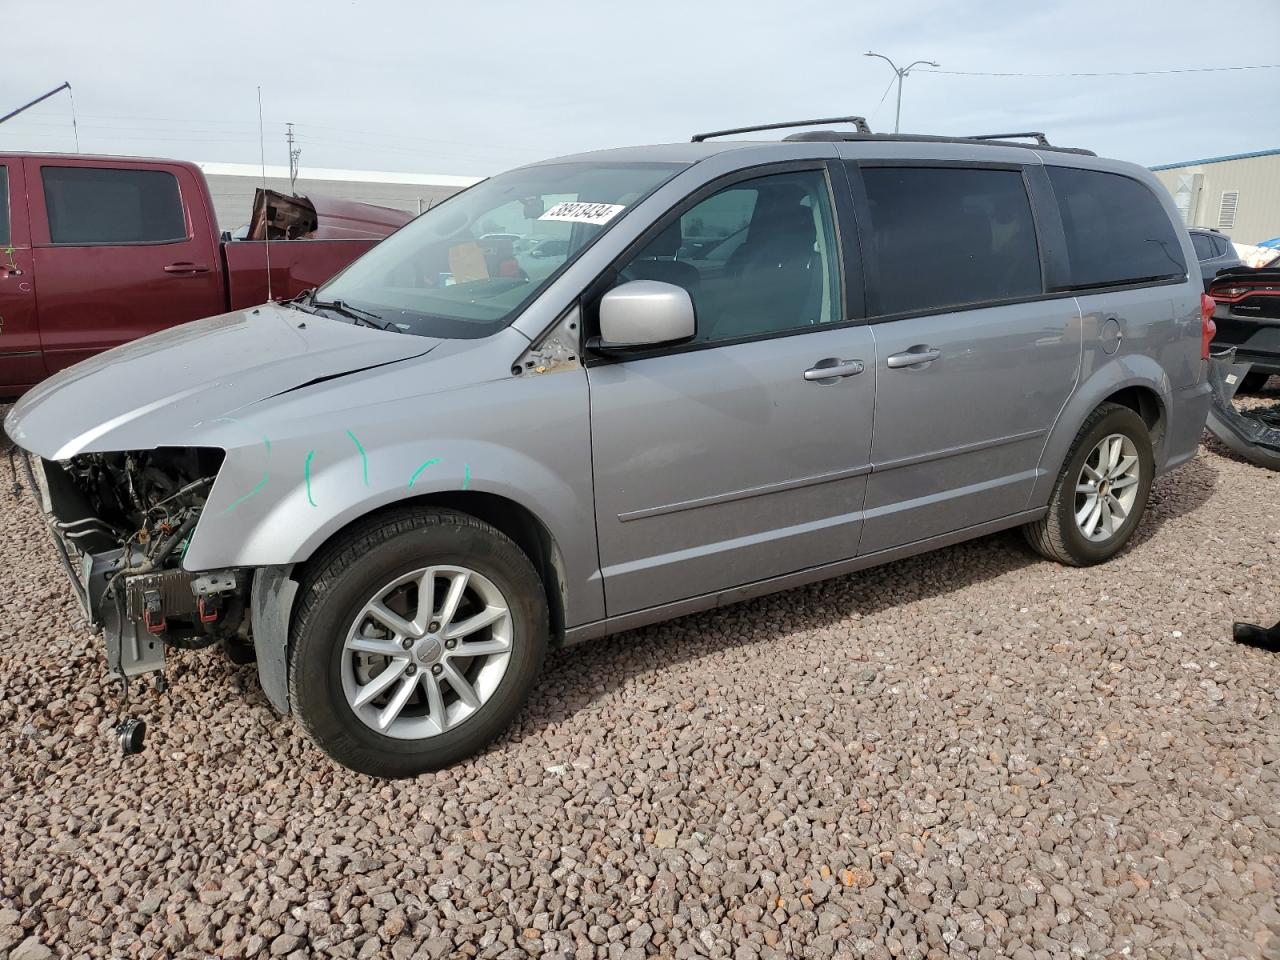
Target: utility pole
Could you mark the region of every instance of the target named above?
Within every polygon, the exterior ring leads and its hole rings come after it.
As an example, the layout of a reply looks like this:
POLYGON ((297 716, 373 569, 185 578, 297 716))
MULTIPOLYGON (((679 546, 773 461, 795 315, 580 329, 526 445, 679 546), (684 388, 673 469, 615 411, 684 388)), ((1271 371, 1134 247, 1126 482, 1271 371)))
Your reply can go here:
POLYGON ((928 65, 936 68, 940 66, 936 61, 918 60, 902 68, 897 67, 888 56, 869 51, 863 55, 870 57, 874 57, 885 60, 889 64, 896 74, 897 92, 894 133, 899 133, 902 95, 902 86, 903 80, 915 66, 928 65))
POLYGON ((286 123, 287 130, 286 137, 288 146, 290 189, 291 193, 296 193, 296 179, 298 174, 301 149, 294 146, 293 122, 286 123))

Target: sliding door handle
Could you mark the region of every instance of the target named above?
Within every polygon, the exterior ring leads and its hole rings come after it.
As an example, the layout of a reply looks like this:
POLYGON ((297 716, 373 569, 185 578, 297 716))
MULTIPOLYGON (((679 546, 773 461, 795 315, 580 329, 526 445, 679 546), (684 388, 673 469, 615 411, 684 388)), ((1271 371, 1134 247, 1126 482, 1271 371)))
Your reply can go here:
POLYGON ((861 360, 842 360, 838 358, 826 358, 819 361, 812 367, 804 372, 803 378, 807 381, 823 384, 833 383, 839 379, 856 375, 862 373, 865 367, 861 360))
POLYGON ((940 358, 942 351, 922 345, 917 345, 906 351, 888 356, 886 363, 890 369, 897 369, 921 367, 940 358))

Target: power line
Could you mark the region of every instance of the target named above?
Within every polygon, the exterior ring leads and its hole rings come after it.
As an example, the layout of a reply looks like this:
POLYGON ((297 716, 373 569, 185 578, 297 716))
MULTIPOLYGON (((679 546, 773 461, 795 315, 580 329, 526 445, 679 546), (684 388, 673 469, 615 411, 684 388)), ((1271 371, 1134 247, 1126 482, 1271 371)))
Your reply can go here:
POLYGON ((964 76, 1048 78, 1081 77, 1118 77, 1175 74, 1280 69, 1280 64, 1265 64, 1216 67, 1202 67, 1128 71, 1044 73, 962 71, 920 68, 917 72, 964 76))

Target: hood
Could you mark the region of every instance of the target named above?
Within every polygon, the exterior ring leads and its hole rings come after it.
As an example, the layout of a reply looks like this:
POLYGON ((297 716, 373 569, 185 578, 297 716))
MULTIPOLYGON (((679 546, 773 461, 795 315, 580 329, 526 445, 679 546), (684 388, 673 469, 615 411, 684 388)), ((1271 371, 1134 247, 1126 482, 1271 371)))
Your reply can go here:
POLYGON ((174 327, 111 350, 62 371, 25 394, 5 418, 5 430, 17 444, 48 459, 64 459, 79 453, 148 448, 175 444, 175 438, 191 438, 192 427, 306 384, 424 355, 437 346, 438 340, 376 330, 269 304, 174 327))

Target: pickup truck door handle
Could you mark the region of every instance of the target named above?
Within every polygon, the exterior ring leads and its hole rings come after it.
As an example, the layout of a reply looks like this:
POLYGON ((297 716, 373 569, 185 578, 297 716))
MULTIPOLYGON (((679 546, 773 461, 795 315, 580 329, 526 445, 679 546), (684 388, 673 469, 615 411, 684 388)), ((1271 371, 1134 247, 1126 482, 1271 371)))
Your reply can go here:
POLYGON ((804 372, 803 378, 807 381, 825 384, 833 383, 839 379, 856 375, 862 373, 865 367, 861 360, 842 360, 838 358, 826 358, 819 361, 812 367, 804 372))
POLYGON ((210 269, 207 265, 188 262, 178 262, 167 265, 163 268, 166 273, 178 275, 190 275, 203 273, 207 273, 210 269))
POLYGON ((942 352, 924 345, 917 345, 903 352, 891 355, 886 359, 887 366, 892 369, 922 367, 940 358, 942 352))

